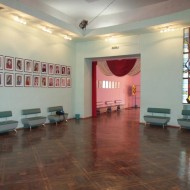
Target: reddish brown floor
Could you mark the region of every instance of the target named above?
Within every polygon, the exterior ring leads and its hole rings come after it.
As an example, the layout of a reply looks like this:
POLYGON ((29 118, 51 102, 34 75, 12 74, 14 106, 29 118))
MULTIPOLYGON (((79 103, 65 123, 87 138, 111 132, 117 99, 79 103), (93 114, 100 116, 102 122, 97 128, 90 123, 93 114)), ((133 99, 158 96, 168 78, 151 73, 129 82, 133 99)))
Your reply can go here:
POLYGON ((96 118, 91 119, 71 120, 66 124, 62 123, 57 126, 54 125, 50 126, 34 128, 31 131, 27 129, 18 131, 17 136, 12 133, 0 135, 0 190, 190 190, 190 131, 187 130, 179 131, 175 128, 167 128, 163 130, 162 127, 145 127, 139 124, 139 109, 133 109, 131 110, 123 110, 119 113, 103 114, 96 118))

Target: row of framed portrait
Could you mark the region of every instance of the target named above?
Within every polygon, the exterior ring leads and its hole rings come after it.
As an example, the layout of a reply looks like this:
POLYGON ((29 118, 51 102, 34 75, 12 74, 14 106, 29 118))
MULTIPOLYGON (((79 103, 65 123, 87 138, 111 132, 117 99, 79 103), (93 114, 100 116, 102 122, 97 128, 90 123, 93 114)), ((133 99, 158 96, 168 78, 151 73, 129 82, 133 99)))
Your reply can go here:
POLYGON ((9 72, 5 73, 1 73, 0 71, 0 87, 4 87, 2 86, 9 87, 31 87, 45 87, 54 88, 52 87, 59 88, 66 88, 66 87, 70 88, 71 86, 71 78, 69 77, 61 77, 55 76, 57 77, 52 76, 42 75, 34 75, 30 74, 12 73, 9 72))
POLYGON ((57 64, 42 62, 28 59, 9 57, 11 56, 6 56, 0 55, 0 70, 11 71, 22 72, 39 74, 42 73, 40 74, 58 75, 62 75, 71 76, 71 66, 69 66, 57 64))
POLYGON ((116 88, 120 88, 120 82, 118 81, 108 81, 102 80, 104 81, 97 81, 97 87, 99 88, 112 89, 116 88))

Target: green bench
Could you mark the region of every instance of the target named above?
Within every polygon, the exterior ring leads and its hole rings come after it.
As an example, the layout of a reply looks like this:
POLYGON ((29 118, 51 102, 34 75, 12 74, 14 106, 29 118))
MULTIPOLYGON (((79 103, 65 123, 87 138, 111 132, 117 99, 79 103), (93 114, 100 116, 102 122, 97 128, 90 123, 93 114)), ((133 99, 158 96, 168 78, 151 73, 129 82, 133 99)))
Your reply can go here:
POLYGON ((48 119, 50 123, 56 123, 56 126, 58 122, 65 121, 67 122, 68 114, 68 113, 63 112, 63 106, 55 106, 53 107, 48 107, 48 112, 50 112, 50 115, 48 115, 48 119))
POLYGON ((13 131, 17 132, 16 129, 18 125, 18 121, 13 120, 9 120, 6 118, 11 117, 12 117, 12 111, 1 111, 0 114, 0 118, 5 119, 4 121, 0 121, 0 133, 2 133, 6 132, 13 131))
POLYGON ((180 129, 183 128, 185 128, 190 129, 190 110, 182 110, 181 114, 183 115, 183 118, 177 119, 178 124, 180 125, 180 129))
POLYGON ((26 109, 22 110, 22 115, 23 115, 26 117, 21 119, 23 125, 28 128, 29 127, 31 131, 32 126, 33 127, 39 126, 41 125, 45 126, 46 118, 47 117, 41 116, 38 115, 41 113, 41 109, 39 108, 35 108, 31 109, 26 109))
POLYGON ((146 125, 148 124, 155 125, 159 125, 163 126, 163 128, 165 127, 170 120, 170 119, 169 115, 171 111, 169 110, 171 109, 163 108, 147 108, 147 112, 152 114, 150 115, 144 115, 144 119, 146 123, 146 125))

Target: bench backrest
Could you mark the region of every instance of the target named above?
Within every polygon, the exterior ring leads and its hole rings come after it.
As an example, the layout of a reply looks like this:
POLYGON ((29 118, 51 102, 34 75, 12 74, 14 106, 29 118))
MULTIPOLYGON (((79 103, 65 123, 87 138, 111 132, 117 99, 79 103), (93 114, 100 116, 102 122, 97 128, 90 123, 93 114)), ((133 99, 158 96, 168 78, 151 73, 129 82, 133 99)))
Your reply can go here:
POLYGON ((12 115, 12 111, 3 111, 1 112, 0 113, 0 118, 2 118, 11 117, 12 115))
POLYGON ((22 110, 22 115, 26 115, 35 114, 41 113, 41 109, 39 108, 34 108, 32 109, 26 109, 22 110))
POLYGON ((190 110, 182 110, 182 115, 186 116, 190 116, 190 110))
POLYGON ((63 111, 63 106, 56 106, 54 107, 48 107, 48 112, 54 112, 59 111, 63 111))
POLYGON ((149 108, 148 107, 147 112, 156 113, 169 114, 170 114, 170 109, 164 108, 149 108))

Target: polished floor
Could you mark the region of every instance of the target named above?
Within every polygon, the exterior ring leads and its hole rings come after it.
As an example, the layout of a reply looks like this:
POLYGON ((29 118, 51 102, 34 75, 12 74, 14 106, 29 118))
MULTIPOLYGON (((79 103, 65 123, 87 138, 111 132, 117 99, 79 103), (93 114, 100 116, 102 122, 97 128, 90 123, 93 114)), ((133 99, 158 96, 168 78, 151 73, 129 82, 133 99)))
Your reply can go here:
POLYGON ((50 126, 34 128, 31 131, 27 129, 18 131, 17 136, 13 133, 5 134, 0 134, 0 190, 190 190, 190 131, 186 130, 180 131, 175 128, 169 128, 164 129, 155 126, 147 127, 139 123, 139 109, 132 109, 130 110, 122 110, 120 113, 114 112, 110 114, 102 114, 96 118, 83 119, 77 120, 70 120, 67 124, 61 123, 57 126, 54 125, 50 126))

